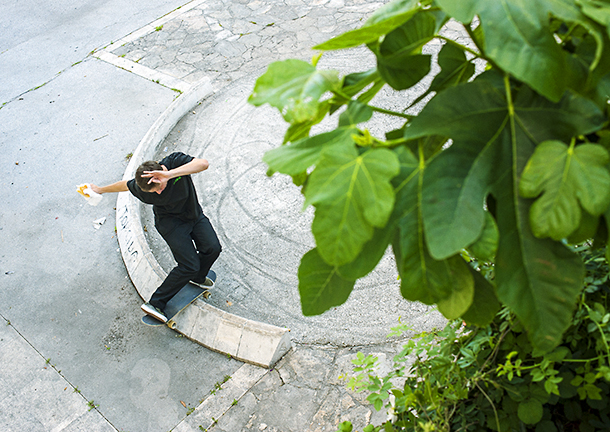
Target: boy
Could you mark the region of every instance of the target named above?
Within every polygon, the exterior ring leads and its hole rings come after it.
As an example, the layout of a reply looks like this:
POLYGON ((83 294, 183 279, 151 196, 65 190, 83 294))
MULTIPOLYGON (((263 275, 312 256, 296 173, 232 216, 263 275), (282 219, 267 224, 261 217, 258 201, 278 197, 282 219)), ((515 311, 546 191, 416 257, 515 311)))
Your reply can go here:
POLYGON ((142 311, 163 322, 167 322, 167 317, 164 312, 165 304, 190 281, 200 285, 212 286, 213 282, 207 278, 207 274, 221 252, 221 246, 215 232, 208 219, 203 213, 198 201, 196 191, 190 175, 204 171, 209 167, 208 161, 190 156, 176 151, 158 162, 148 161, 138 166, 134 180, 121 181, 102 187, 91 184, 91 189, 99 194, 128 191, 141 201, 152 205, 155 218, 155 226, 170 248, 177 265, 153 294, 148 302, 142 305, 142 311))

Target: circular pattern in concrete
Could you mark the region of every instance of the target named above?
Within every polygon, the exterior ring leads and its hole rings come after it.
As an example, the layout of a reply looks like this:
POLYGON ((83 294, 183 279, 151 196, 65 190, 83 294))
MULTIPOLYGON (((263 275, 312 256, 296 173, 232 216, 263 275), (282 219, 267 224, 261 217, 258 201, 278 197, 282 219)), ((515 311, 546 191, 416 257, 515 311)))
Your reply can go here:
MULTIPOLYGON (((388 253, 373 272, 358 282, 348 301, 343 305, 316 317, 303 317, 300 308, 297 273, 300 257, 316 244, 310 232, 313 208, 302 211, 303 197, 289 177, 278 174, 268 178, 262 156, 266 151, 280 145, 287 126, 277 111, 267 106, 256 108, 246 102, 253 88, 255 76, 230 84, 207 99, 182 119, 159 147, 155 159, 159 160, 175 150, 210 160, 210 170, 193 176, 204 212, 210 219, 217 232, 224 250, 214 266, 219 278, 210 302, 214 306, 245 318, 290 328, 294 342, 339 345, 355 345, 384 343, 391 328, 398 324, 399 319, 419 330, 442 325, 442 317, 425 305, 408 302, 402 298, 392 255, 388 253)), ((175 264, 168 249, 154 229, 147 229, 148 240, 155 256, 163 268, 168 272, 175 264)), ((398 102, 392 98, 406 97, 389 92, 379 97, 386 108, 398 102)), ((337 115, 316 127, 312 134, 334 127, 337 120, 337 115)), ((153 228, 152 210, 145 206, 142 211, 145 226, 153 228)), ((329 67, 340 69, 343 60, 329 61, 329 67)), ((368 127, 373 131, 381 126, 373 121, 368 127)))

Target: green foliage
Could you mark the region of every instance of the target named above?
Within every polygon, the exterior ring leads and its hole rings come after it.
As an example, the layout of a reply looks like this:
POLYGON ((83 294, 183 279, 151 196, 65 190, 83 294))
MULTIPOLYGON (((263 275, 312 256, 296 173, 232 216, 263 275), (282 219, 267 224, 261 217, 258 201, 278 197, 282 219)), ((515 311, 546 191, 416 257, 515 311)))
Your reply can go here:
MULTIPOLYGON (((584 253, 584 261, 587 268, 586 285, 562 344, 549 352, 541 354, 530 343, 519 320, 506 309, 502 310, 488 327, 467 326, 460 320, 451 321, 443 330, 420 334, 411 339, 394 359, 393 372, 381 378, 374 373, 378 358, 360 354, 353 360, 355 375, 349 379, 349 388, 369 392, 367 399, 378 410, 385 406, 392 419, 381 426, 367 426, 372 431, 495 431, 510 432, 525 431, 548 432, 567 431, 600 432, 610 430, 610 350, 608 343, 610 336, 610 295, 608 267, 602 251, 584 253)), ((351 423, 341 424, 340 431, 351 431, 351 423)))
POLYGON ((560 240, 569 236, 581 225, 583 210, 594 216, 599 217, 607 207, 610 196, 610 174, 605 167, 609 161, 608 152, 599 145, 585 144, 575 147, 573 141, 570 147, 559 141, 545 141, 538 146, 523 172, 520 187, 521 196, 532 198, 540 197, 532 206, 530 216, 532 231, 539 237, 550 237, 556 240, 560 240))
MULTIPOLYGON (((343 76, 299 60, 276 61, 258 80, 249 101, 256 106, 268 103, 278 109, 289 124, 282 146, 264 155, 270 171, 290 175, 316 210, 312 228, 317 247, 304 256, 298 273, 303 314, 319 314, 347 300, 356 280, 373 270, 391 245, 401 282, 401 294, 407 299, 436 305, 447 318, 461 317, 470 323, 486 326, 502 305, 515 314, 533 345, 541 354, 551 352, 559 345, 573 313, 585 274, 582 259, 568 247, 594 237, 597 245, 607 245, 610 198, 608 103, 610 92, 610 3, 596 0, 394 0, 374 12, 361 28, 349 31, 315 47, 321 51, 345 49, 365 44, 377 59, 376 68, 343 76), (432 58, 422 48, 431 41, 443 42, 438 58, 439 71, 424 94, 395 112, 373 105, 374 97, 386 84, 398 91, 410 89, 430 73, 432 58), (388 116, 404 120, 403 126, 380 137, 370 135, 366 123, 388 116), (441 29, 452 18, 471 39, 466 46, 446 38, 441 29), (337 128, 310 137, 311 127, 338 113, 337 128), (425 105, 416 116, 405 112, 426 99, 425 105), (485 63, 485 72, 475 75, 475 62, 485 63), (473 260, 480 264, 475 272, 466 262, 473 260)), ((521 406, 522 415, 536 418, 540 409, 532 401, 521 406)))

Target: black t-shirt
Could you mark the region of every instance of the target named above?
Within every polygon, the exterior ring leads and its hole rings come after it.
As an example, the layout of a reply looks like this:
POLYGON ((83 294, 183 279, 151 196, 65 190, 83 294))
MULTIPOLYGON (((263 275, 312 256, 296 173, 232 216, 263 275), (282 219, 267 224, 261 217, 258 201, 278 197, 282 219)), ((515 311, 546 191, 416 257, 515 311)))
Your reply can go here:
MULTIPOLYGON (((155 215, 155 221, 157 228, 161 231, 168 232, 172 230, 179 221, 187 222, 197 220, 202 213, 202 210, 199 204, 196 191, 190 175, 174 178, 169 180, 166 187, 160 195, 155 192, 146 192, 141 190, 134 179, 129 180, 127 183, 129 190, 134 196, 144 203, 153 205, 153 211, 155 215)), ((176 168, 192 161, 195 158, 180 152, 174 152, 158 162, 169 170, 176 168)))

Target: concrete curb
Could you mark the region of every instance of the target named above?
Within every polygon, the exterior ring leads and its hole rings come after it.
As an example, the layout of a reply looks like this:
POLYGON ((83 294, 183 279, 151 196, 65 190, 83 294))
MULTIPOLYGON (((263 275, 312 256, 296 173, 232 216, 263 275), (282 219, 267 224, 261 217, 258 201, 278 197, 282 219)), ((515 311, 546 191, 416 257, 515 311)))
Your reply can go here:
MULTIPOLYGON (((214 307, 201 300, 197 300, 175 319, 177 326, 176 330, 191 339, 212 350, 229 355, 239 360, 267 368, 275 364, 291 347, 291 341, 288 329, 278 327, 242 318, 214 307)), ((148 299, 165 278, 166 274, 154 257, 145 237, 141 222, 140 203, 127 191, 118 194, 116 209, 117 235, 122 256, 129 275, 140 296, 144 299, 148 299)), ((181 118, 201 100, 214 92, 208 80, 204 80, 176 99, 157 120, 136 148, 122 179, 128 180, 134 177, 137 168, 143 161, 152 159, 157 148, 181 118)))
POLYGON ((183 93, 187 92, 191 87, 191 85, 179 79, 163 73, 154 70, 124 58, 119 57, 112 53, 105 50, 94 53, 94 57, 127 71, 149 80, 157 83, 174 90, 178 90, 183 93))

